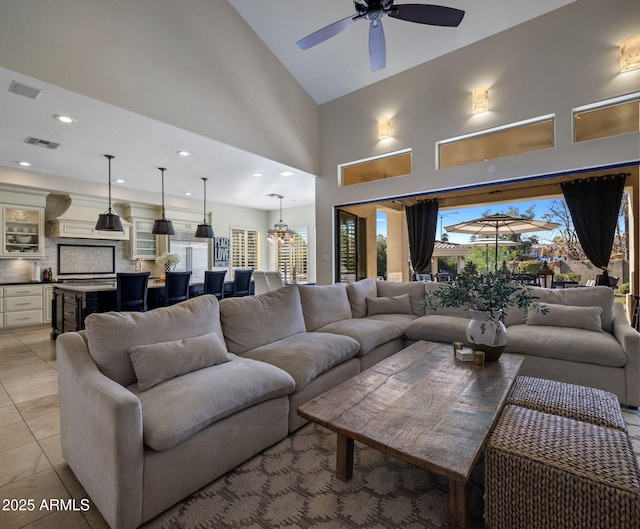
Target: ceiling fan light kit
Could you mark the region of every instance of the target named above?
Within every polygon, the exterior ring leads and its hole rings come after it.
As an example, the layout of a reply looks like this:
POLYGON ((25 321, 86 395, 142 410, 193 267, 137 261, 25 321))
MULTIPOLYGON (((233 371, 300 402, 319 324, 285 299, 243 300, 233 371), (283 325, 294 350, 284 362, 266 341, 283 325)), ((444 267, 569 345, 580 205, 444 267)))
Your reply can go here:
POLYGON ((339 34, 361 19, 369 20, 369 54, 371 70, 376 71, 386 67, 386 43, 381 18, 386 15, 390 17, 410 22, 431 25, 449 27, 457 27, 463 19, 465 12, 461 10, 444 6, 421 4, 406 4, 394 5, 394 0, 354 0, 356 14, 338 21, 318 30, 297 42, 297 46, 302 50, 306 50, 339 34))

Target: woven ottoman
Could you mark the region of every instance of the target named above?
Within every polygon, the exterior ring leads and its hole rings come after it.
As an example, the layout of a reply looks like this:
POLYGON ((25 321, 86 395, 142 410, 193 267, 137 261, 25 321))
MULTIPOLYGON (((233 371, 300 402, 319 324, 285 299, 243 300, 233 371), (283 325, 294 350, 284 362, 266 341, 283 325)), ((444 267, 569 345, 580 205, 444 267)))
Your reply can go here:
POLYGON ((640 527, 640 472, 628 435, 621 430, 609 428, 507 404, 488 440, 485 455, 485 520, 487 529, 578 529, 631 529, 640 527))
POLYGON ((593 388, 537 378, 522 376, 517 377, 506 403, 533 409, 539 411, 621 430, 627 432, 626 426, 617 397, 613 394, 605 391, 593 388))

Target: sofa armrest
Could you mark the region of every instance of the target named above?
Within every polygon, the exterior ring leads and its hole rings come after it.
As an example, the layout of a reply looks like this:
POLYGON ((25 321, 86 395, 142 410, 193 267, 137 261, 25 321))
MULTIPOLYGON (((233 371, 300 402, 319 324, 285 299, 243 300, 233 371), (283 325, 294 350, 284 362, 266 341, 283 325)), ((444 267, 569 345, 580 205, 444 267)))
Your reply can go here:
POLYGON ((627 363, 625 367, 626 382, 627 388, 627 401, 623 403, 632 406, 640 406, 640 333, 631 327, 628 321, 622 303, 614 303, 613 331, 613 335, 622 347, 627 357, 627 363))
POLYGON ((62 455, 112 529, 119 528, 127 529, 136 527, 142 523, 143 477, 143 439, 141 406, 137 397, 125 388, 101 373, 89 354, 85 341, 80 333, 66 333, 58 337, 56 346, 60 409, 62 455))

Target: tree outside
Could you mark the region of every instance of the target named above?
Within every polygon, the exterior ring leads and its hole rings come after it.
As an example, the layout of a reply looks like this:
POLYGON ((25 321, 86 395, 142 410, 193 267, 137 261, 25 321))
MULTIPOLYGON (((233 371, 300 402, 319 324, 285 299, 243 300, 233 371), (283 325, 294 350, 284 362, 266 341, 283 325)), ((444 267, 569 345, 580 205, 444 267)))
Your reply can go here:
POLYGON ((383 235, 377 234, 377 276, 386 279, 387 273, 387 238, 383 235))

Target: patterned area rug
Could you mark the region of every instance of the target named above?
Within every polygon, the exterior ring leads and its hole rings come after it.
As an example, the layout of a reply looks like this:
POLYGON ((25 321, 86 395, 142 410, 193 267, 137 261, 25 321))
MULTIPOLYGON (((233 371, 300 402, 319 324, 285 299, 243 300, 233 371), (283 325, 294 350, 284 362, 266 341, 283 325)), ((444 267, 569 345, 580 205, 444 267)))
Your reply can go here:
MULTIPOLYGON (((354 476, 346 483, 335 478, 335 434, 313 424, 308 424, 300 430, 223 476, 142 526, 149 529, 232 528, 267 529, 277 528, 320 529, 355 528, 378 529, 389 528, 415 529, 450 528, 448 481, 356 442, 354 476)), ((480 463, 473 472, 470 487, 472 529, 484 528, 482 520, 483 469, 480 463)))

